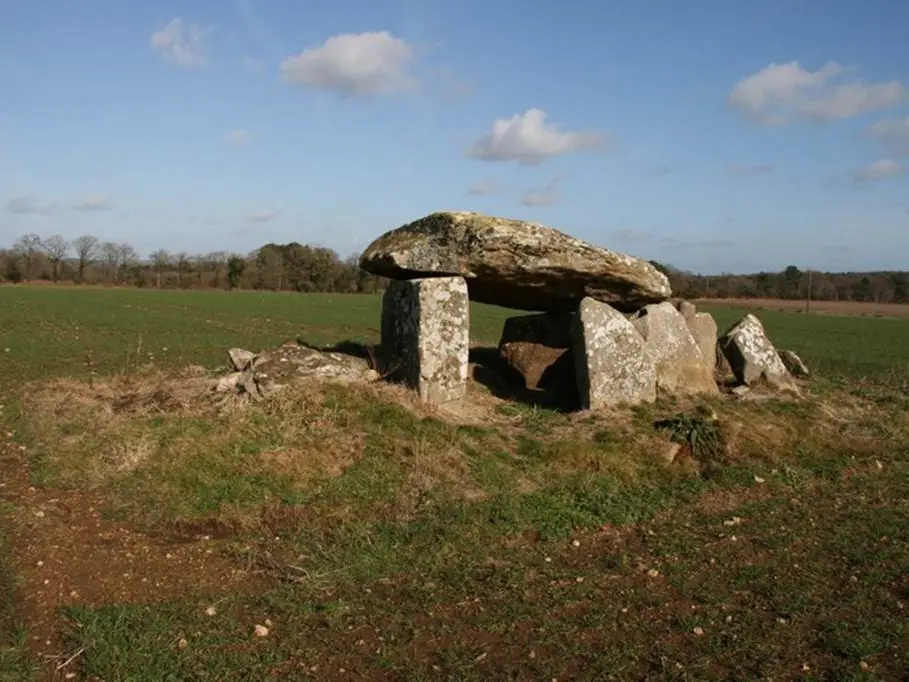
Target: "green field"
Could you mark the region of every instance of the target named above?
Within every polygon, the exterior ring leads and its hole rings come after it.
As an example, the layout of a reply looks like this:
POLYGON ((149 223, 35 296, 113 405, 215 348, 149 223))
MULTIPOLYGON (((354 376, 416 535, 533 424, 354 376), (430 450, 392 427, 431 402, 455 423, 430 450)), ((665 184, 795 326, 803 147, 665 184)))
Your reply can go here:
MULTIPOLYGON (((237 346, 255 350, 300 337, 319 345, 346 340, 377 343, 381 302, 378 296, 325 294, 304 295, 245 292, 140 291, 127 289, 82 289, 66 287, 4 288, 0 288, 0 350, 7 350, 1 370, 0 379, 18 381, 49 376, 84 376, 89 366, 101 373, 119 372, 150 361, 169 367, 197 364, 223 366, 226 349, 237 346)), ((909 320, 819 316, 763 311, 759 315, 777 345, 803 354, 817 373, 830 378, 885 378, 893 374, 909 377, 909 320)), ((515 313, 494 306, 474 305, 472 309, 472 336, 476 344, 496 346, 505 317, 515 313)), ((703 308, 714 314, 722 332, 748 311, 714 305, 703 308)))
MULTIPOLYGON (((230 346, 259 350, 297 337, 321 345, 378 341, 380 298, 364 296, 0 287, 0 523, 0 680, 56 679, 69 670, 85 680, 486 679, 903 679, 909 660, 909 320, 832 317, 763 311, 758 314, 777 345, 798 351, 816 374, 801 401, 670 400, 622 411, 575 415, 501 401, 481 385, 472 385, 470 415, 451 418, 410 405, 395 388, 313 387, 247 407, 218 402, 201 390, 206 378, 186 367, 223 368, 230 346), (657 425, 668 420, 685 449, 673 463, 665 459, 671 433, 657 425)), ((471 330, 476 345, 495 346, 508 310, 474 305, 471 330)), ((722 331, 745 312, 710 306, 722 331)))

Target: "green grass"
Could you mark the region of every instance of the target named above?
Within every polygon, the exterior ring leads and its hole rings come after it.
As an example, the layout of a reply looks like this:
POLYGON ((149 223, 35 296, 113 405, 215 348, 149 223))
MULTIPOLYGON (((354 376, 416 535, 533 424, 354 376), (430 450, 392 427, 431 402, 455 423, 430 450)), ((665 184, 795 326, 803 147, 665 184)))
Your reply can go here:
MULTIPOLYGON (((204 615, 212 600, 191 593, 165 604, 74 606, 64 612, 69 650, 85 649, 78 662, 80 675, 102 679, 221 680, 314 679, 351 676, 369 679, 794 679, 896 679, 909 665, 905 609, 909 591, 909 417, 905 388, 909 366, 909 321, 758 313, 776 343, 799 352, 820 378, 823 398, 796 403, 708 401, 663 401, 620 414, 571 415, 521 404, 501 404, 483 424, 459 425, 401 406, 387 389, 311 388, 232 412, 198 396, 191 377, 170 372, 190 364, 222 367, 227 347, 258 349, 302 336, 313 343, 378 342, 379 297, 0 287, 0 353, 0 378, 10 390, 0 424, 26 446, 33 483, 62 495, 69 488, 103 491, 108 517, 166 540, 174 530, 224 526, 233 533, 209 544, 221 557, 265 571, 271 585, 251 593, 217 595, 218 615, 204 615), (31 379, 84 376, 91 368, 97 379, 17 388, 31 379), (672 465, 662 459, 671 437, 691 450, 672 465), (254 637, 253 626, 268 621, 268 637, 254 637), (713 409, 720 415, 716 424, 702 417, 713 409), (158 370, 136 371, 150 361, 158 370)), ((474 305, 471 331, 476 343, 494 346, 508 311, 474 305)), ((0 680, 25 666, 21 633, 0 646, 0 680)), ((714 308, 721 331, 745 313, 714 308)))
MULTIPOLYGON (((0 287, 0 381, 19 381, 51 376, 86 376, 90 370, 103 374, 128 370, 151 361, 167 368, 193 364, 223 366, 226 350, 234 346, 257 350, 302 337, 311 343, 325 345, 345 340, 378 344, 381 298, 373 295, 297 294, 203 291, 198 292, 62 287, 0 287)), ((507 310, 477 304, 472 306, 472 335, 478 343, 496 345, 507 310)))

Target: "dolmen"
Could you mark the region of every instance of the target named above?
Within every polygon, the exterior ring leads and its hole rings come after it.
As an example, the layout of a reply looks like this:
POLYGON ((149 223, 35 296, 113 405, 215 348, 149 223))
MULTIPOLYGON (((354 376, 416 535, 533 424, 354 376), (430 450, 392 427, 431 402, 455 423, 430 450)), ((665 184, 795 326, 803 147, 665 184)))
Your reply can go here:
MULTIPOLYGON (((698 312, 690 302, 673 303, 669 279, 650 262, 591 244, 541 224, 469 212, 437 212, 381 235, 364 250, 359 263, 364 270, 392 280, 383 297, 381 331, 386 375, 415 389, 425 403, 452 404, 466 397, 470 340, 469 304, 470 300, 535 313, 507 319, 498 350, 504 362, 533 390, 557 367, 571 366, 582 410, 654 401, 659 392, 681 395, 717 393, 717 324, 708 313, 698 312)), ((723 338, 732 371, 745 382, 769 378, 778 384, 788 383, 788 373, 760 326, 748 321, 723 338), (755 362, 769 365, 763 371, 755 362)))

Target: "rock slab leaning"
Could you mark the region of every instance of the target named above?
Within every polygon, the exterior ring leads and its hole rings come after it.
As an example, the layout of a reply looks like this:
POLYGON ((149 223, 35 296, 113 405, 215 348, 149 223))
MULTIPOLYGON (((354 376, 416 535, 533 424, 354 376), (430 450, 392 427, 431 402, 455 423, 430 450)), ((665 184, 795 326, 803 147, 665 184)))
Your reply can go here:
POLYGON ((737 381, 742 385, 751 386, 763 380, 770 386, 777 389, 797 389, 793 379, 766 333, 760 320, 752 314, 748 314, 723 335, 719 343, 737 381))
POLYGON ((392 282, 384 293, 381 322, 382 350, 386 371, 391 379, 400 381, 415 389, 424 403, 443 404, 463 399, 466 394, 469 353, 469 304, 467 284, 462 277, 435 277, 392 282))
POLYGON ((468 212, 437 212, 384 234, 367 247, 360 259, 361 267, 368 272, 396 280, 434 276, 457 275, 467 279, 471 300, 517 309, 553 312, 573 312, 585 296, 608 303, 621 310, 634 311, 647 304, 666 300, 672 294, 668 279, 649 262, 587 243, 552 228, 535 223, 468 212))
POLYGON ((645 350, 644 341, 627 318, 609 305, 586 297, 581 303, 573 324, 574 354, 579 396, 582 409, 594 409, 623 404, 634 404, 653 401, 656 397, 656 380, 653 363, 645 350))

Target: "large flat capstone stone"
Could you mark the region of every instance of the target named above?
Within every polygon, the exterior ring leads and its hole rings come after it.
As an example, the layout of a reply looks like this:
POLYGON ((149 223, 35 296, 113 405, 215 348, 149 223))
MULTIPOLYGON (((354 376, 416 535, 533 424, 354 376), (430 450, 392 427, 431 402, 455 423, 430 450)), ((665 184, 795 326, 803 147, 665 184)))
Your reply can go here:
POLYGON ((437 277, 391 282, 383 298, 381 328, 383 357, 386 371, 391 379, 400 381, 417 390, 422 400, 427 403, 442 404, 461 400, 466 394, 469 352, 469 302, 466 281, 460 277, 437 277))
POLYGON ((621 310, 634 311, 647 304, 662 301, 672 296, 668 278, 647 261, 596 246, 541 224, 468 212, 438 212, 386 233, 369 245, 361 257, 360 266, 368 272, 396 280, 434 276, 457 275, 467 279, 471 300, 518 309, 551 312, 574 312, 585 297, 608 303, 621 310))
POLYGON ((656 397, 656 378, 654 364, 646 351, 644 341, 627 318, 607 304, 586 297, 581 303, 575 317, 573 330, 575 363, 581 409, 597 409, 610 406, 654 401, 656 397))

